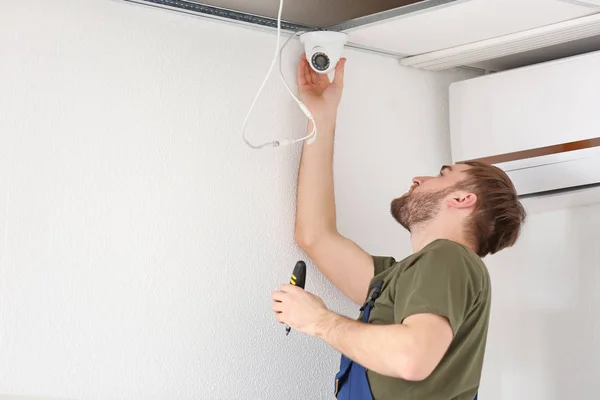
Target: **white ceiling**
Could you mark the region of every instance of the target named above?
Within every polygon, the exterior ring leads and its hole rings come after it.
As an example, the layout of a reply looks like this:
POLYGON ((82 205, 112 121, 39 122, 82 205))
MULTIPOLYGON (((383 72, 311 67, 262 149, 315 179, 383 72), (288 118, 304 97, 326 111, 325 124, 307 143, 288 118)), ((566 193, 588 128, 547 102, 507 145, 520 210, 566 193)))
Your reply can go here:
POLYGON ((570 2, 563 0, 459 0, 459 1, 418 13, 405 15, 401 17, 347 30, 350 41, 361 45, 406 55, 416 55, 492 38, 597 13, 600 9, 591 5, 585 5, 581 2, 570 2))
MULTIPOLYGON (((283 20, 297 25, 343 31, 349 33, 349 46, 366 48, 404 57, 417 56, 435 58, 439 51, 450 52, 460 46, 473 44, 479 49, 477 42, 495 38, 502 39, 509 35, 544 27, 600 13, 600 0, 299 0, 283 0, 283 20)), ((526 52, 515 48, 514 54, 489 60, 480 57, 478 62, 473 61, 469 66, 495 71, 503 70, 596 50, 600 50, 600 37, 592 37, 526 52)), ((186 1, 268 18, 276 18, 280 0, 186 0, 186 1)))

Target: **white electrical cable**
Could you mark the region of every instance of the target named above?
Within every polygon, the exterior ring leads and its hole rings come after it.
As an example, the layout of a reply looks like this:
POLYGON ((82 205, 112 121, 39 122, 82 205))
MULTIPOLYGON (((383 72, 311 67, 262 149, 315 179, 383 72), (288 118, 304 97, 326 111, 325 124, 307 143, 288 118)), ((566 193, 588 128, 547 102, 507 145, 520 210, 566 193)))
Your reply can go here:
POLYGON ((246 116, 242 130, 242 135, 244 140, 248 146, 254 149, 260 149, 270 145, 276 147, 288 145, 307 139, 309 144, 315 140, 317 132, 316 124, 312 115, 306 106, 298 98, 292 91, 283 76, 281 61, 281 52, 291 39, 303 32, 297 32, 290 36, 281 49, 279 48, 281 31, 281 21, 283 5, 283 0, 280 0, 277 22, 277 40, 275 52, 271 65, 254 99, 246 116), (308 118, 312 121, 313 129, 310 134, 302 138, 292 140, 288 139, 284 139, 265 142, 259 145, 252 145, 247 139, 245 133, 247 124, 252 111, 268 79, 271 74, 278 55, 280 56, 279 68, 280 70, 280 75, 288 91, 308 118))

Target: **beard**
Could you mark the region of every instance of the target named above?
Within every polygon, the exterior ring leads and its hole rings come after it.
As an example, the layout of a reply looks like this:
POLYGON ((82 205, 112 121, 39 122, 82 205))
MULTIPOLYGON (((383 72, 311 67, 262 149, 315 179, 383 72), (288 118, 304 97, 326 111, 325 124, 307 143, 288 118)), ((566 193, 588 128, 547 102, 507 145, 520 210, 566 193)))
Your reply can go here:
POLYGON ((435 218, 438 214, 441 208, 442 200, 453 191, 453 187, 449 189, 433 192, 418 193, 413 191, 393 200, 391 204, 391 213, 395 220, 408 231, 412 233, 416 226, 425 224, 435 218))

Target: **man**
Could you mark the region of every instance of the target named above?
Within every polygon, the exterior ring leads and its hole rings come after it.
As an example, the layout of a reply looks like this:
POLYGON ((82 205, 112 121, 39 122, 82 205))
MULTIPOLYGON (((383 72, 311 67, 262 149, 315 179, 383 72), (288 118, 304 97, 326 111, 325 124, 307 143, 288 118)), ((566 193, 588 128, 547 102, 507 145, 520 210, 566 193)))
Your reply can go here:
POLYGON ((371 256, 354 243, 337 232, 333 184, 332 159, 336 115, 343 88, 345 59, 339 61, 333 82, 313 72, 303 57, 299 63, 298 82, 303 100, 314 116, 319 129, 319 139, 311 145, 304 147, 299 170, 296 240, 327 278, 347 296, 362 307, 360 322, 329 312, 320 298, 292 285, 284 285, 272 294, 274 311, 278 321, 300 331, 320 338, 342 353, 340 368, 333 385, 338 399, 413 400, 471 400, 476 397, 480 380, 487 336, 491 297, 490 277, 481 258, 513 245, 518 237, 526 215, 510 180, 499 168, 476 162, 443 166, 438 177, 415 177, 410 191, 391 202, 391 215, 410 232, 414 253, 399 262, 390 257, 371 256))

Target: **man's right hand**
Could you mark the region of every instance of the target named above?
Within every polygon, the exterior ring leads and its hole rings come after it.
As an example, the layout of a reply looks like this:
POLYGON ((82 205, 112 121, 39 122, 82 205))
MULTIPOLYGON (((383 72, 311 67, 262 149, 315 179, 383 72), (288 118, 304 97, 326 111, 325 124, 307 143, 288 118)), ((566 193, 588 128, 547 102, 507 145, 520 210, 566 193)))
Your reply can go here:
POLYGON ((341 98, 343 89, 344 71, 346 59, 341 58, 336 67, 333 82, 330 82, 327 74, 319 74, 312 69, 307 60, 304 52, 298 64, 298 85, 301 99, 311 112, 316 119, 320 119, 324 117, 335 117, 341 98))

